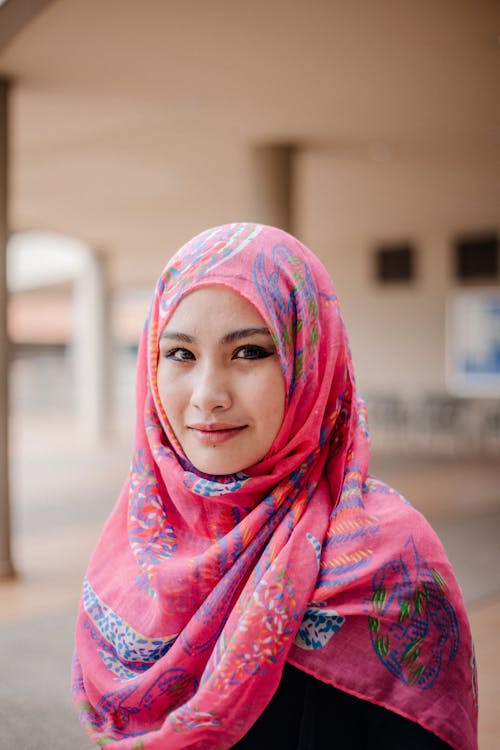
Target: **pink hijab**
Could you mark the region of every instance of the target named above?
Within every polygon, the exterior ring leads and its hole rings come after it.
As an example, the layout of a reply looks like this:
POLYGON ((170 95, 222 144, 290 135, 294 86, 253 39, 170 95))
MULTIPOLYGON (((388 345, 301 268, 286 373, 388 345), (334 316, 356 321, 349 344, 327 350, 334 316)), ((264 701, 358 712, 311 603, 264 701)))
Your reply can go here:
POLYGON ((286 661, 325 682, 412 719, 459 750, 475 750, 477 713, 473 645, 460 591, 440 541, 420 514, 393 490, 368 474, 369 451, 364 408, 357 394, 347 339, 332 281, 318 259, 295 238, 273 227, 241 223, 212 228, 191 240, 172 258, 158 281, 139 350, 135 447, 130 473, 88 566, 77 624, 72 693, 83 723, 93 740, 113 750, 229 749, 248 731, 275 694, 286 661), (284 420, 270 452, 256 465, 231 477, 200 474, 186 459, 167 422, 159 398, 156 378, 159 336, 180 298, 197 288, 217 284, 231 288, 253 304, 267 323, 277 346, 287 392, 284 420))

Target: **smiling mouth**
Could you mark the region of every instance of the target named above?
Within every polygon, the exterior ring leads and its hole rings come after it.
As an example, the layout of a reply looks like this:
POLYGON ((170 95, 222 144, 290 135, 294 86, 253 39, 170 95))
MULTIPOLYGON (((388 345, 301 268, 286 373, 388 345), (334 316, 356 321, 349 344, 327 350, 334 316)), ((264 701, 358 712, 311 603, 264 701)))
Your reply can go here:
POLYGON ((214 446, 222 444, 235 437, 241 433, 248 425, 237 426, 223 425, 192 425, 187 427, 191 432, 202 445, 214 446))

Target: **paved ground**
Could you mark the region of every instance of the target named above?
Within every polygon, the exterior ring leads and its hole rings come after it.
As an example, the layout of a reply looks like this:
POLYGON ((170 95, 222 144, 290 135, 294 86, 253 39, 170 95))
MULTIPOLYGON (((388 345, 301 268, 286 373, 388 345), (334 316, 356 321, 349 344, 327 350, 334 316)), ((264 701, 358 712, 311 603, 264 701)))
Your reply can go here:
MULTIPOLYGON (((0 748, 29 750, 88 750, 89 744, 74 715, 69 696, 69 678, 75 610, 86 562, 103 522, 113 504, 127 470, 130 455, 131 413, 121 412, 122 436, 96 444, 78 438, 63 399, 53 395, 42 402, 30 403, 17 391, 12 423, 13 440, 12 481, 14 504, 14 554, 19 577, 14 581, 0 583, 0 748)), ((480 684, 480 750, 497 750, 500 745, 500 531, 500 457, 469 461, 447 458, 438 459, 376 456, 372 464, 374 472, 404 493, 429 518, 441 536, 457 572, 468 605, 476 641, 480 684)))

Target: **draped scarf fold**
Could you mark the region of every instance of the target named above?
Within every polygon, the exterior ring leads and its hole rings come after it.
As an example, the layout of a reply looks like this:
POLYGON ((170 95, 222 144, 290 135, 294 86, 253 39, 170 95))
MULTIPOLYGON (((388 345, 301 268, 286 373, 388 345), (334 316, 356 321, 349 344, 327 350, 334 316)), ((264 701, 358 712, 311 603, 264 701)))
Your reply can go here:
POLYGON ((476 750, 477 703, 473 646, 460 590, 439 540, 424 519, 398 493, 368 474, 369 448, 364 405, 357 394, 346 333, 332 282, 319 260, 295 238, 276 228, 242 222, 209 229, 188 242, 168 263, 157 284, 138 352, 136 434, 130 473, 93 554, 85 578, 77 623, 72 692, 83 724, 94 741, 113 750, 229 749, 246 733, 276 692, 286 660, 327 683, 408 717, 438 735, 457 750, 476 750), (286 407, 282 426, 269 453, 256 465, 231 476, 208 476, 197 471, 186 458, 168 423, 157 392, 158 338, 177 304, 187 294, 207 284, 227 286, 253 304, 267 323, 275 343, 286 386, 286 407))

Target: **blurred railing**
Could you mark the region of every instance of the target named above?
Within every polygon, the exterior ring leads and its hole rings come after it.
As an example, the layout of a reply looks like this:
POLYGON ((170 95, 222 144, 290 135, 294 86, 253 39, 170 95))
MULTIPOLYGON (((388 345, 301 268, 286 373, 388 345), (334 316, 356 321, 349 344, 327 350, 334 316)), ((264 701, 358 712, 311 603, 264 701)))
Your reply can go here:
POLYGON ((365 396, 368 409, 370 434, 374 451, 450 455, 500 455, 500 399, 459 399, 444 393, 434 393, 412 400, 389 394, 374 393, 365 396))

